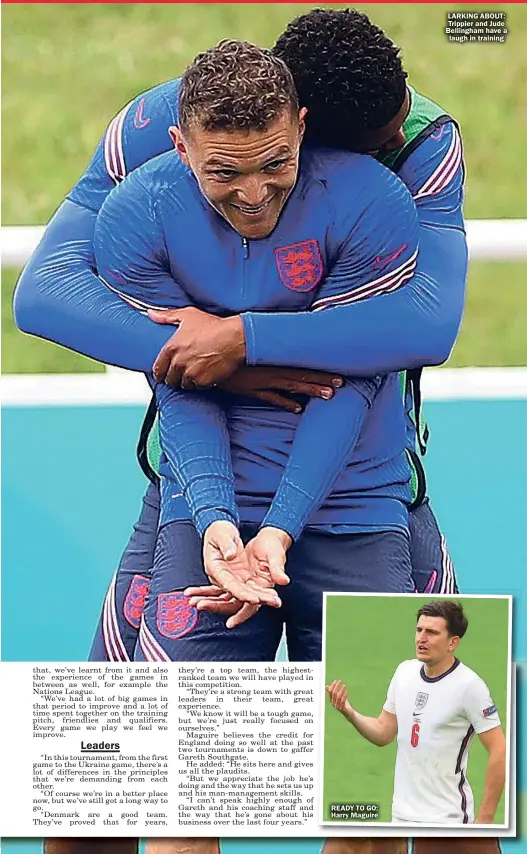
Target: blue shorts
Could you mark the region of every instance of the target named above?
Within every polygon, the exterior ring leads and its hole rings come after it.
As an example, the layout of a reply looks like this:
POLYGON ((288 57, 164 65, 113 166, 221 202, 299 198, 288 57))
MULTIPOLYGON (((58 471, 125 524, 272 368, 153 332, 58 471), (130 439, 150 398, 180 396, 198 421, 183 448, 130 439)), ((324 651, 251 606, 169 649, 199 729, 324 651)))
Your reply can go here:
POLYGON ((159 519, 159 489, 151 483, 143 498, 142 510, 138 520, 134 526, 134 531, 122 556, 120 564, 112 579, 105 597, 99 622, 89 657, 89 661, 129 661, 133 659, 143 609, 151 578, 159 519))
POLYGON ((439 528, 437 521, 429 503, 429 499, 425 498, 424 502, 409 513, 410 545, 411 550, 412 572, 416 592, 439 594, 458 594, 459 590, 454 566, 448 552, 446 541, 439 528))
MULTIPOLYGON (((177 534, 168 526, 162 529, 157 553, 156 543, 159 514, 159 491, 151 484, 145 495, 141 514, 106 596, 90 656, 93 661, 145 660, 148 655, 167 655, 165 647, 182 638, 167 638, 166 618, 158 617, 158 608, 177 606, 177 597, 168 597, 191 583, 181 572, 199 580, 192 583, 207 583, 201 564, 199 544, 191 523, 178 523, 177 534), (147 600, 154 562, 156 554, 156 581, 148 600, 148 614, 138 638, 143 609, 147 600), (170 548, 177 549, 179 569, 169 557, 170 548)), ((303 580, 302 590, 294 583, 280 591, 284 605, 278 612, 265 607, 246 624, 258 653, 254 660, 269 660, 279 643, 284 620, 290 660, 318 660, 320 656, 321 591, 364 592, 400 592, 409 589, 403 576, 406 571, 400 535, 388 534, 383 539, 380 534, 337 536, 307 531, 293 546, 288 557, 288 571, 295 577, 297 563, 303 580), (381 553, 383 561, 401 557, 402 577, 379 564, 381 553), (381 538, 373 549, 369 544, 371 538, 381 538), (358 549, 360 560, 353 558, 358 549)), ((410 514, 412 592, 455 593, 457 589, 454 569, 431 508, 427 500, 410 514)), ((238 639, 234 656, 232 648, 234 631, 242 633, 243 626, 236 630, 225 630, 224 619, 201 613, 199 617, 201 637, 210 656, 225 656, 224 660, 239 660, 238 639), (213 630, 221 640, 222 652, 210 645, 209 630, 213 630)), ((196 657, 192 638, 177 644, 178 655, 196 657)), ((255 529, 245 525, 244 535, 249 536, 255 529)))
MULTIPOLYGON (((152 577, 146 601, 134 658, 141 661, 271 661, 275 659, 285 625, 289 661, 312 661, 321 659, 323 591, 363 592, 413 592, 408 535, 404 532, 385 532, 336 536, 306 530, 289 551, 287 565, 292 583, 279 591, 283 604, 279 610, 263 606, 255 616, 241 626, 230 630, 225 627, 225 617, 198 611, 190 606, 183 592, 186 587, 208 584, 202 563, 200 538, 191 522, 172 522, 162 527, 158 535, 152 577)), ((245 543, 258 532, 258 525, 242 525, 240 532, 245 543)))

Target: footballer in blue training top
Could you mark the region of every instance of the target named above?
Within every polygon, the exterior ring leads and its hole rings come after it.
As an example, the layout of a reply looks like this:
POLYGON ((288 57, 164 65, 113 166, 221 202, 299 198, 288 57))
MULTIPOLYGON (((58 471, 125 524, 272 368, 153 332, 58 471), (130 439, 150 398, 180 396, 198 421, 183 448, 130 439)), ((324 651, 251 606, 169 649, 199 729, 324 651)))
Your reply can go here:
MULTIPOLYGON (((98 273, 110 288, 139 309, 196 306, 218 314, 255 310, 329 309, 341 302, 404 287, 416 265, 418 221, 411 197, 402 183, 373 159, 336 151, 306 150, 298 166, 305 111, 298 108, 294 86, 282 61, 246 43, 226 42, 198 57, 185 73, 180 94, 180 127, 172 131, 177 147, 141 167, 111 193, 99 212, 94 241, 98 273), (252 78, 266 76, 268 90, 262 100, 252 78)), ((161 630, 159 596, 172 595, 172 603, 189 584, 206 583, 197 549, 195 571, 190 553, 159 585, 157 566, 178 548, 182 520, 191 519, 205 541, 214 522, 253 523, 279 529, 296 541, 305 526, 347 539, 348 558, 342 566, 328 558, 317 570, 321 591, 331 571, 339 589, 364 589, 364 569, 368 568, 367 589, 412 591, 406 508, 411 500, 400 384, 397 374, 348 381, 331 401, 312 400, 302 415, 205 392, 198 394, 155 383, 163 454, 160 525, 167 541, 154 560, 155 597, 151 588, 143 628, 170 659, 189 658, 188 641, 192 641, 192 658, 211 657, 210 639, 214 615, 202 615, 191 629, 161 630), (363 540, 368 557, 360 557, 363 540)), ((212 639, 218 658, 262 659, 262 644, 253 623, 247 630, 212 639)), ((307 592, 291 551, 289 565, 294 579, 289 594, 299 606, 307 592)), ((295 650, 296 657, 311 658, 320 646, 320 632, 312 629, 314 640, 295 650)), ((267 638, 267 657, 275 655, 277 636, 265 631, 267 638)), ((152 657, 151 647, 141 643, 135 657, 152 657)), ((265 613, 266 619, 277 621, 277 615, 265 613)))
MULTIPOLYGON (((420 223, 420 249, 416 272, 406 285, 375 299, 356 300, 354 295, 336 302, 331 311, 313 311, 310 300, 303 304, 307 311, 243 311, 246 363, 253 365, 281 364, 319 367, 351 376, 371 377, 379 386, 367 417, 376 410, 388 383, 379 374, 445 361, 454 342, 462 312, 467 256, 462 220, 463 168, 459 135, 455 122, 434 104, 407 86, 396 46, 360 12, 316 9, 292 22, 273 50, 291 67, 302 105, 308 107, 307 137, 311 143, 373 153, 401 176, 414 196, 420 223)), ((123 109, 110 124, 88 170, 51 221, 44 239, 21 277, 14 305, 19 327, 99 359, 149 373, 160 350, 173 340, 174 327, 153 322, 103 285, 94 272, 93 237, 97 212, 111 189, 144 162, 174 147, 168 129, 178 124, 177 93, 179 83, 176 79, 139 96, 123 109)), ((146 494, 143 513, 121 563, 119 580, 114 579, 106 599, 93 657, 126 660, 132 656, 150 580, 158 518, 158 490, 152 485, 146 494)), ((445 544, 426 499, 421 476, 419 502, 409 513, 413 576, 417 588, 454 593, 455 579, 445 544)), ((337 562, 349 560, 349 550, 338 548, 350 535, 328 537, 321 521, 316 534, 304 533, 293 545, 299 564, 306 564, 306 597, 295 614, 293 600, 282 609, 298 636, 290 649, 293 659, 302 644, 302 624, 313 617, 305 606, 321 591, 319 573, 329 542, 337 562)), ((317 269, 317 258, 302 249, 276 258, 285 273, 298 263, 317 269)), ((339 391, 332 404, 355 407, 356 425, 360 418, 360 382, 339 391), (350 399, 338 398, 344 390, 350 399)), ((163 597, 159 626, 173 626, 174 603, 163 597)), ((414 455, 415 425, 407 418, 407 446, 414 455)), ((193 526, 184 522, 192 550, 200 549, 193 526)), ((291 281, 297 285, 314 270, 293 270, 291 281)), ((360 850, 361 840, 338 840, 351 853, 360 850)), ((326 438, 326 409, 317 422, 318 437, 326 438)), ((142 644, 155 656, 156 638, 142 635, 142 644)), ((208 392, 205 407, 219 402, 219 392, 208 392)), ((194 852, 205 841, 216 851, 214 840, 195 840, 194 852)), ((296 427, 295 442, 308 422, 307 418, 296 427)), ((399 854, 398 840, 391 840, 390 854, 399 854)), ((227 494, 232 500, 231 473, 227 472, 227 494)), ((333 427, 338 426, 338 411, 332 410, 333 427)), ((175 526, 164 525, 159 540, 175 526)), ((319 482, 318 495, 323 497, 325 487, 319 482)), ((158 560, 158 575, 167 570, 158 560)), ((408 415, 414 402, 408 394, 408 415)), ((247 624, 256 626, 259 613, 247 624)), ((390 530, 374 536, 391 536, 390 530)), ((168 556, 166 543, 159 547, 168 556)), ((387 259, 381 253, 377 265, 387 259)))
MULTIPOLYGON (((408 146, 401 145, 401 124, 391 140, 367 139, 367 144, 405 154, 398 169, 415 196, 422 225, 417 273, 407 286, 380 299, 341 304, 330 312, 244 313, 248 361, 259 363, 269 361, 321 366, 351 374, 377 375, 380 371, 444 360, 452 344, 461 312, 466 261, 466 250, 461 218, 462 172, 458 134, 454 123, 440 111, 431 119, 417 94, 411 91, 404 130, 415 112, 419 132, 408 146)), ((73 262, 71 239, 93 231, 94 214, 112 186, 143 161, 173 146, 167 128, 177 123, 177 81, 171 81, 137 98, 112 121, 92 164, 50 226, 43 244, 25 273, 17 298, 19 319, 33 330, 103 359, 138 369, 149 370, 160 348, 172 334, 173 329, 152 323, 148 318, 129 309, 101 285, 91 271, 93 263, 89 239, 76 244, 73 262), (60 277, 60 267, 45 264, 45 256, 60 245, 64 245, 64 276, 60 277), (60 278, 60 288, 52 286, 60 278)), ((314 28, 306 30, 310 17, 317 15, 316 29, 322 39, 335 21, 327 20, 325 31, 320 17, 340 15, 339 30, 343 38, 354 25, 353 13, 318 10, 293 22, 275 48, 288 60, 301 83, 303 71, 300 45, 314 40, 314 28)), ((453 579, 447 553, 435 545, 443 542, 435 527, 427 540, 418 543, 424 555, 422 579, 441 582, 447 590, 453 579), (439 557, 427 561, 427 547, 431 544, 439 557)), ((346 111, 339 109, 339 122, 326 123, 326 131, 340 134, 340 143, 361 148, 351 137, 346 111)), ((312 120, 322 108, 314 92, 309 103, 309 79, 303 81, 304 97, 312 120)), ((410 513, 411 523, 420 511, 410 513)), ((156 514, 151 501, 151 516, 156 514)))

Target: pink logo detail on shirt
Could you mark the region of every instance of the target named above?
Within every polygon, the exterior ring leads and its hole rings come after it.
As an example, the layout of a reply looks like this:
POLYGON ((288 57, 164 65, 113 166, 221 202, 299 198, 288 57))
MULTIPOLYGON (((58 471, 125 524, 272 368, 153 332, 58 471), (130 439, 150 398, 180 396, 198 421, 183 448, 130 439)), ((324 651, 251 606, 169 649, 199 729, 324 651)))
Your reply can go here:
POLYGON ((440 140, 444 134, 445 133, 446 125, 442 124, 439 128, 430 135, 432 139, 436 140, 440 140))
POLYGON ((404 250, 408 248, 408 244, 403 244, 399 249, 392 253, 388 255, 384 256, 377 256, 374 261, 373 264, 374 269, 380 270, 387 266, 391 262, 396 260, 404 251, 404 250))
POLYGON ((136 129, 141 129, 147 126, 151 122, 151 118, 145 118, 143 114, 146 98, 141 98, 134 117, 134 125, 136 129))

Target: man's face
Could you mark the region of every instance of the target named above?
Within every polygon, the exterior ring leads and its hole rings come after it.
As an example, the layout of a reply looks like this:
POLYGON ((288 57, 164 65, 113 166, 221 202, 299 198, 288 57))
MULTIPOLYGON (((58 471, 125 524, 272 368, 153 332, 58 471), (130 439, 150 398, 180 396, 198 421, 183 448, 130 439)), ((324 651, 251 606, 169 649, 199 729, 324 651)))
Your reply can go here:
POLYGON ((194 172, 203 194, 210 203, 241 236, 251 239, 265 238, 273 231, 287 199, 297 180, 299 161, 299 150, 304 131, 305 108, 297 114, 288 109, 264 131, 244 131, 206 130, 195 124, 184 132, 177 128, 171 128, 172 138, 182 160, 194 172))
POLYGON ((391 121, 381 128, 373 130, 365 131, 353 141, 353 151, 364 153, 368 153, 374 156, 402 147, 405 143, 406 139, 402 126, 408 115, 410 107, 410 97, 407 89, 403 105, 395 117, 391 121))
POLYGON ((436 665, 446 659, 453 654, 460 640, 459 636, 453 636, 448 633, 446 620, 442 617, 421 616, 417 623, 415 640, 416 646, 416 657, 425 664, 436 665))

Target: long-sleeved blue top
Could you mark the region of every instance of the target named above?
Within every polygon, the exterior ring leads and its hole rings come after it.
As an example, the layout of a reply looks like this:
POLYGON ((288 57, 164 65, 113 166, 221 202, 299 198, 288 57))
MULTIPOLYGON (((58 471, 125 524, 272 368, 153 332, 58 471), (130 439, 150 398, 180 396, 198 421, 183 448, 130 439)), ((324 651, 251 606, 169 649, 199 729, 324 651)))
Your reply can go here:
MULTIPOLYGON (((453 343, 462 311, 467 250, 461 225, 462 166, 445 175, 457 131, 449 121, 441 133, 427 138, 410 155, 400 173, 416 199, 421 226, 421 248, 416 275, 403 289, 364 301, 337 304, 328 312, 244 313, 248 361, 255 364, 272 363, 324 367, 352 374, 372 375, 397 368, 444 361, 453 343)), ((44 239, 20 278, 15 301, 15 316, 20 327, 101 360, 137 370, 149 371, 157 353, 175 330, 154 323, 131 308, 101 284, 95 274, 92 245, 95 214, 111 188, 142 163, 171 147, 167 127, 177 123, 177 81, 170 81, 138 97, 112 120, 88 169, 50 223, 44 239)), ((311 402, 326 407, 327 402, 311 402)))
MULTIPOLYGON (((168 152, 137 170, 108 196, 98 216, 94 241, 97 270, 108 287, 140 310, 195 305, 217 314, 254 310, 328 310, 342 301, 367 299, 370 294, 403 288, 416 266, 418 222, 412 199, 402 182, 372 159, 343 152, 309 150, 302 155, 298 181, 272 233, 266 238, 247 242, 206 202, 192 173, 182 165, 176 152, 168 152)), ((243 521, 261 521, 271 506, 269 519, 297 537, 306 523, 345 526, 346 530, 363 531, 405 528, 409 472, 404 451, 404 418, 398 376, 348 380, 334 401, 311 401, 303 415, 297 416, 270 406, 255 406, 239 400, 228 402, 157 386, 161 442, 169 466, 163 468, 161 524, 186 515, 173 482, 179 486, 199 531, 216 518, 236 518, 236 498, 243 521), (229 473, 225 441, 229 429, 234 478, 229 473), (322 415, 326 423, 323 441, 319 433, 322 415)))
MULTIPOLYGON (((244 315, 248 363, 314 366, 356 375, 370 375, 417 366, 439 364, 446 360, 455 341, 462 314, 468 256, 462 218, 463 184, 462 162, 422 194, 423 187, 448 164, 453 140, 458 132, 452 122, 445 123, 442 135, 431 135, 415 148, 398 173, 415 199, 421 226, 418 266, 410 286, 398 292, 336 308, 329 318, 323 314, 244 315)), ((22 331, 45 338, 109 364, 144 372, 150 371, 156 356, 174 330, 154 323, 145 315, 137 315, 98 280, 94 272, 92 247, 95 216, 111 189, 141 164, 173 147, 167 129, 177 123, 178 80, 172 80, 135 98, 110 123, 86 171, 52 219, 41 242, 19 279, 14 305, 16 323, 22 331)))

